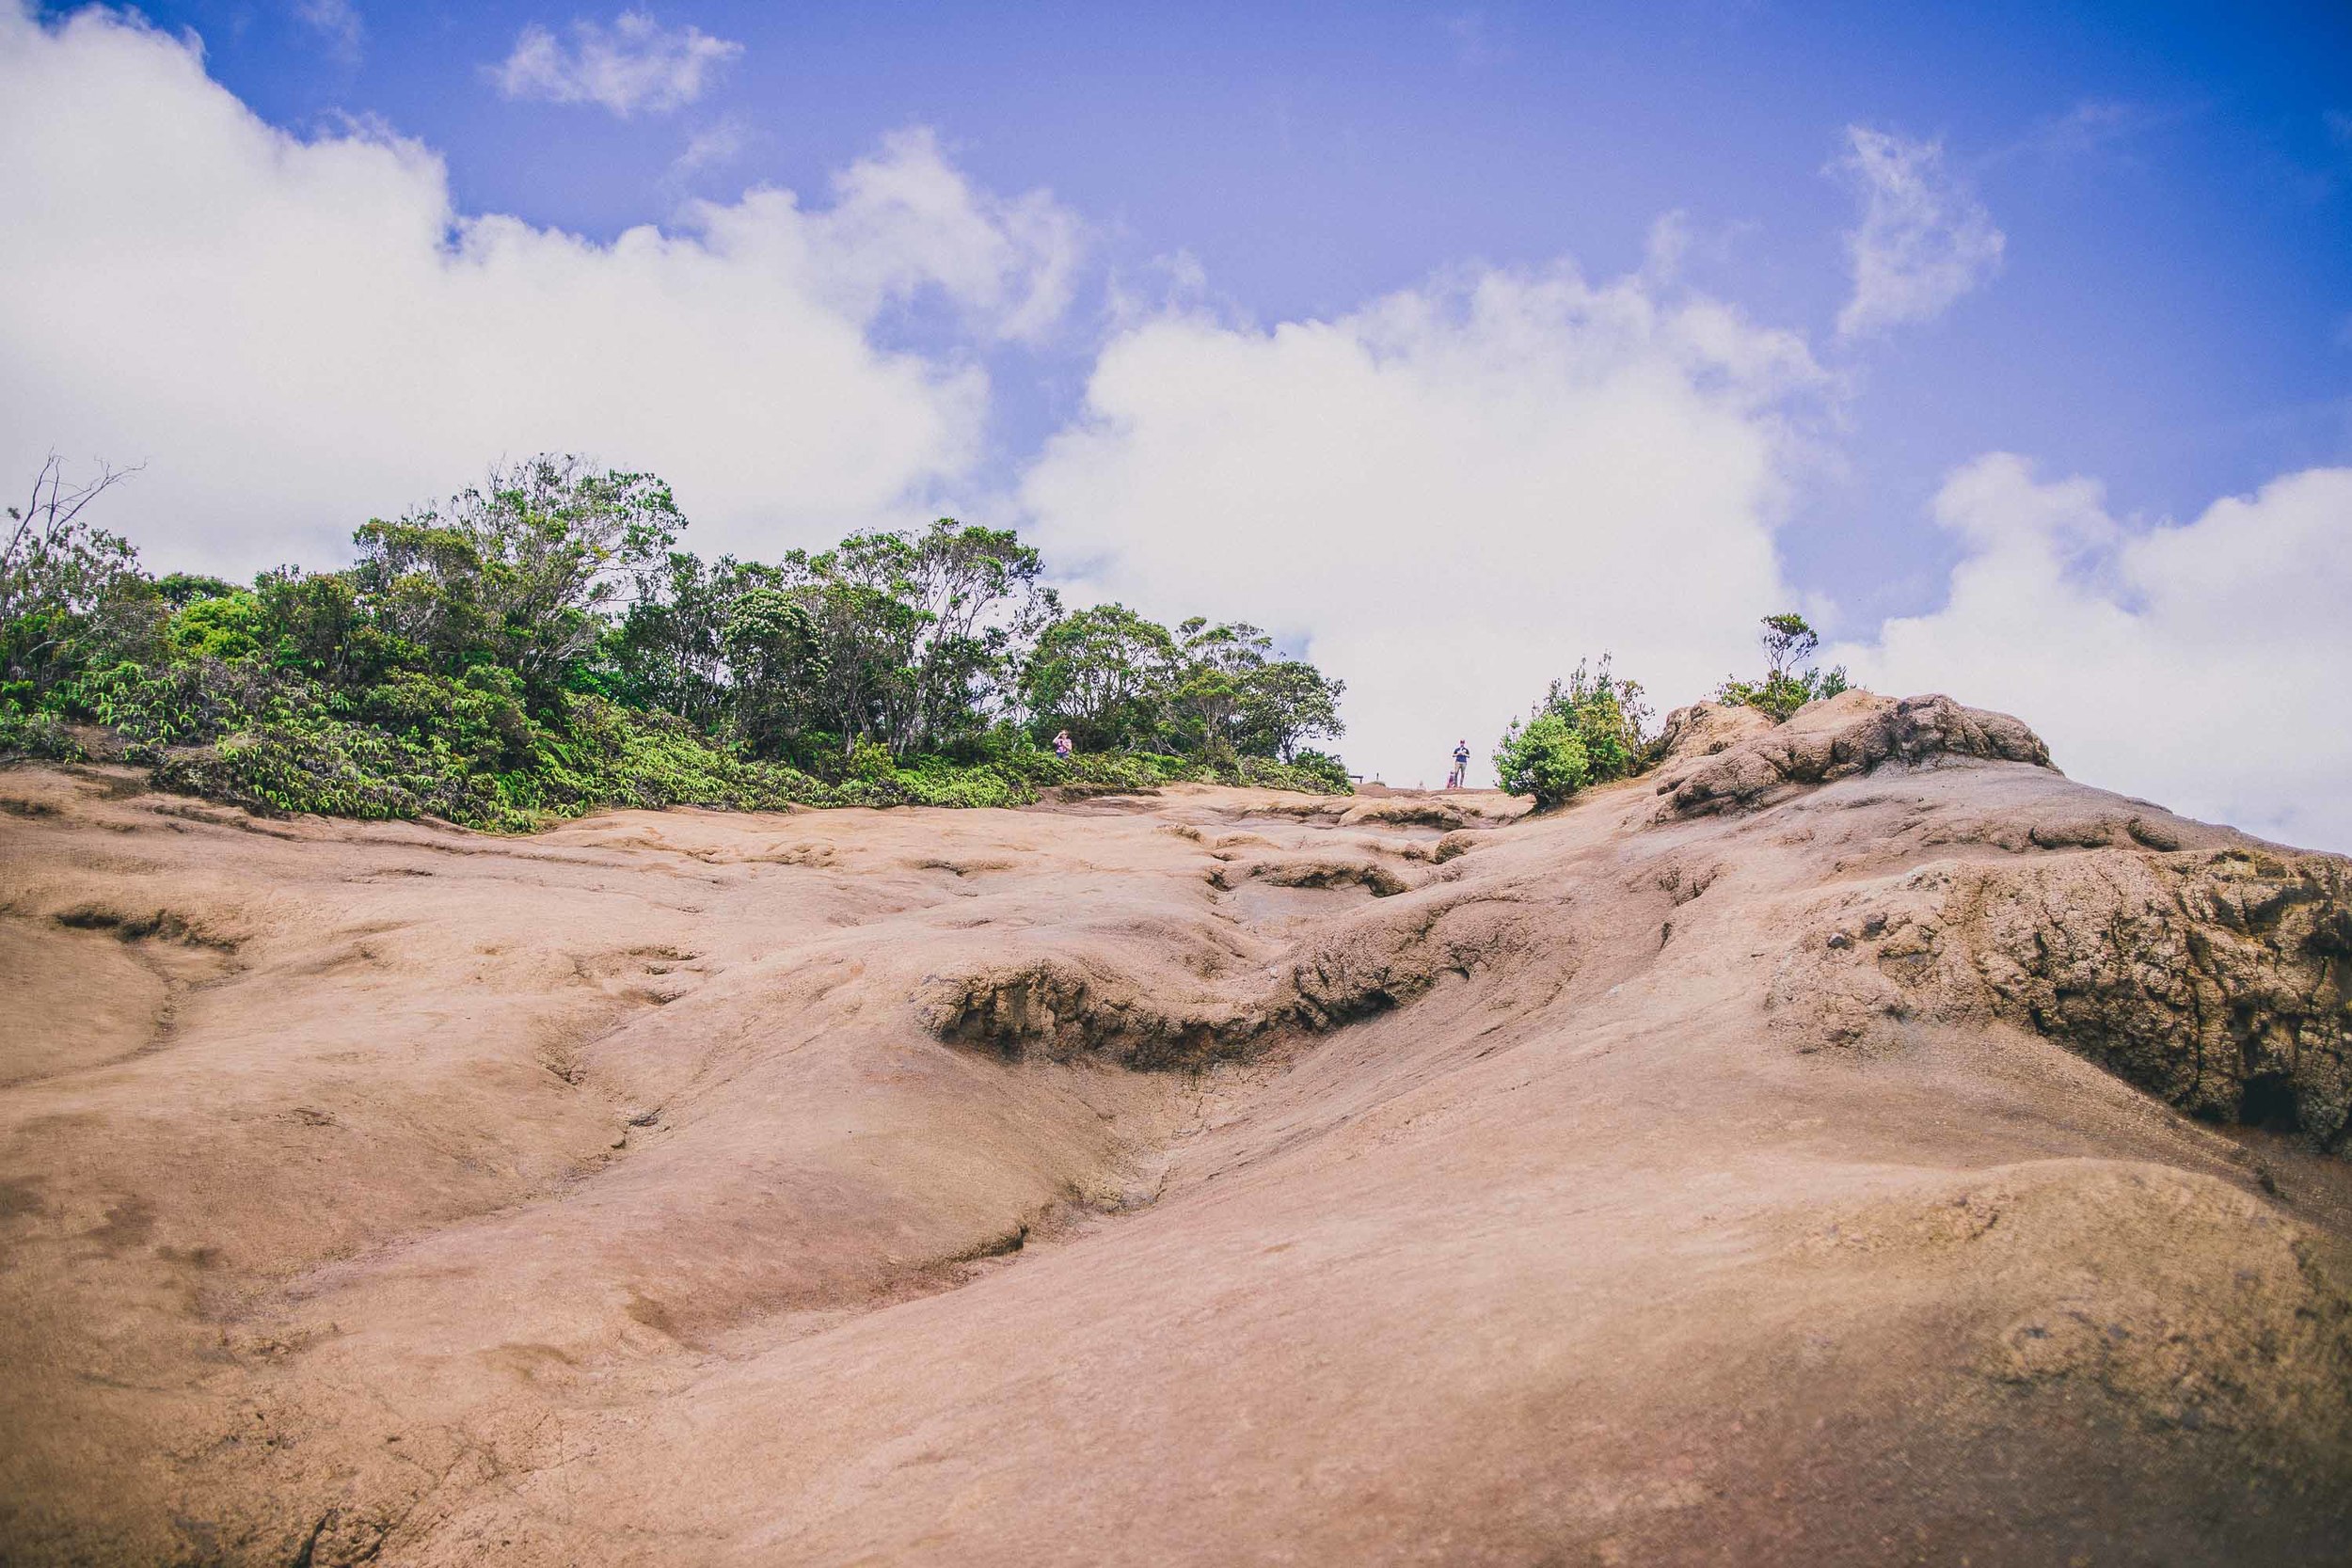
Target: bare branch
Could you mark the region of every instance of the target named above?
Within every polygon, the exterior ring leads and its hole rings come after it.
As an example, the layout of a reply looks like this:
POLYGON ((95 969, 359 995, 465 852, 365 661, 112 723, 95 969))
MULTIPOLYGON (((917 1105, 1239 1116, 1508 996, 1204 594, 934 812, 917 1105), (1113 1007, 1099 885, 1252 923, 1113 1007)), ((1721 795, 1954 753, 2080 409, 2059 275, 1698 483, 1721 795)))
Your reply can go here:
POLYGON ((99 460, 95 478, 69 489, 63 459, 53 450, 45 458, 32 483, 24 508, 7 508, 11 525, 5 546, 0 546, 0 622, 21 615, 29 595, 38 599, 40 582, 87 547, 124 546, 108 535, 77 528, 77 518, 95 499, 138 468, 118 469, 99 460))

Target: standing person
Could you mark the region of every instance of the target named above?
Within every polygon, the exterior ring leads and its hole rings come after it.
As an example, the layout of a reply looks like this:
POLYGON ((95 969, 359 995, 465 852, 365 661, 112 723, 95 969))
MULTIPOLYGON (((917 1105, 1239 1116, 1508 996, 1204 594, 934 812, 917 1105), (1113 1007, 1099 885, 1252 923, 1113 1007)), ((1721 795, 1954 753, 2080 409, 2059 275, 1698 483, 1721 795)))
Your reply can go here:
POLYGON ((1454 768, 1450 784, 1452 788, 1467 788, 1467 771, 1471 753, 1465 738, 1458 741, 1454 752, 1454 768))
POLYGON ((1066 763, 1071 759, 1073 750, 1073 743, 1066 729, 1057 733, 1052 743, 1054 752, 1057 758, 1066 763))

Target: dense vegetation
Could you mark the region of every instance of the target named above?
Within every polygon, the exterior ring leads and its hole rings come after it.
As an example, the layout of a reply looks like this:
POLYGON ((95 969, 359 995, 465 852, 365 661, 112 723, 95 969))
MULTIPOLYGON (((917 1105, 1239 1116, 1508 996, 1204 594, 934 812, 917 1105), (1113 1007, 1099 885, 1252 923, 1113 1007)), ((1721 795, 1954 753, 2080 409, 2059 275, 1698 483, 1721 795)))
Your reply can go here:
MULTIPOLYGON (((1512 720, 1493 756, 1500 787, 1510 794, 1533 796, 1539 810, 1561 805, 1584 787, 1634 774, 1649 764, 1658 746, 1645 728, 1651 715, 1639 682, 1613 676, 1606 655, 1594 672, 1582 662, 1565 683, 1555 679, 1525 721, 1512 720)), ((1777 722, 1785 721, 1808 702, 1834 696, 1850 689, 1845 669, 1797 668, 1819 648, 1819 636, 1802 616, 1792 612, 1765 616, 1759 641, 1768 661, 1764 676, 1752 681, 1728 676, 1716 692, 1718 702, 1758 708, 1777 722)))
POLYGON ((1114 604, 1065 613, 1035 551, 1010 532, 942 520, 916 531, 858 533, 825 552, 792 551, 776 562, 702 559, 677 546, 686 520, 660 480, 545 455, 492 473, 486 484, 355 534, 358 562, 342 570, 278 569, 244 585, 188 574, 149 575, 131 544, 84 520, 117 474, 71 490, 54 460, 0 537, 0 751, 69 758, 85 752, 83 723, 168 786, 262 809, 378 817, 435 816, 475 826, 516 830, 601 805, 1013 804, 1054 785, 1133 787, 1193 778, 1346 792, 1343 766, 1307 743, 1341 734, 1339 682, 1279 654, 1257 627, 1191 620, 1171 630, 1114 604), (1079 749, 1065 762, 1046 743, 1064 728, 1079 749))
POLYGON ((1539 810, 1561 804, 1581 788, 1629 775, 1644 765, 1649 746, 1645 728, 1650 715, 1639 682, 1613 675, 1610 658, 1605 655, 1595 672, 1581 662, 1565 683, 1555 679, 1524 723, 1514 719, 1493 755, 1500 787, 1509 793, 1533 796, 1539 810))

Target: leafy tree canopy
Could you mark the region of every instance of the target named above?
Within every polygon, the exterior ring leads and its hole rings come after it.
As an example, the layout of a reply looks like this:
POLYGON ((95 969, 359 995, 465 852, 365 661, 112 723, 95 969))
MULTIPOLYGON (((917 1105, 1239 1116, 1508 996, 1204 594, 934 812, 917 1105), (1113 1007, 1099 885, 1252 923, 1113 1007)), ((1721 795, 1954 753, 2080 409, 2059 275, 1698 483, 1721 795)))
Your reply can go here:
POLYGON ((0 535, 0 749, 70 754, 68 721, 98 722, 172 784, 262 806, 376 816, 429 813, 501 828, 611 801, 1017 803, 1049 783, 1138 786, 1184 776, 1345 790, 1344 768, 1304 743, 1341 733, 1338 682, 1278 652, 1257 628, 1194 619, 1173 632, 1117 604, 1065 613, 1035 551, 1013 532, 940 519, 920 530, 858 531, 821 552, 796 550, 772 562, 701 558, 678 546, 687 521, 661 480, 549 453, 491 470, 484 484, 356 531, 357 561, 337 571, 279 567, 246 586, 186 574, 149 578, 128 541, 90 526, 82 514, 119 475, 72 488, 54 459, 0 535), (1062 762, 1041 744, 1061 727, 1073 729, 1082 755, 1062 762))

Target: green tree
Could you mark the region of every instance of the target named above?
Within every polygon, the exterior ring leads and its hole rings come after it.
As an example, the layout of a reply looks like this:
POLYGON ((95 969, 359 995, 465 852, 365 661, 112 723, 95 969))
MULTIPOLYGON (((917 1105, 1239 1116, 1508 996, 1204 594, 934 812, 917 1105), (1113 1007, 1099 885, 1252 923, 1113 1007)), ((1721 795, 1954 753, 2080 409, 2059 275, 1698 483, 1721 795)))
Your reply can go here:
POLYGON ((1326 677, 1312 665, 1301 660, 1275 660, 1249 671, 1240 679, 1241 702, 1234 727, 1236 747, 1246 754, 1270 756, 1288 764, 1298 758, 1302 742, 1316 737, 1337 737, 1344 734, 1344 725, 1337 709, 1345 683, 1326 677))
POLYGON ((41 466, 24 506, 8 506, 0 545, 0 694, 31 705, 101 650, 134 639, 152 626, 160 606, 132 546, 121 537, 92 526, 83 514, 126 474, 104 467, 80 486, 69 485, 64 463, 53 453, 41 466))
POLYGON ((384 632, 423 650, 444 673, 486 661, 516 672, 533 699, 544 703, 598 644, 609 607, 659 573, 683 522, 668 486, 653 475, 597 470, 580 457, 543 454, 517 465, 494 467, 485 484, 393 522, 372 520, 354 534, 361 558, 353 574, 363 609, 384 632))
POLYGON ((173 572, 155 580, 154 589, 157 595, 176 610, 182 610, 207 599, 226 597, 244 592, 234 583, 208 575, 173 572))
POLYGON ((1249 679, 1270 660, 1274 646, 1268 635, 1248 623, 1214 624, 1202 617, 1190 617, 1178 626, 1180 662, 1171 692, 1177 745, 1224 767, 1242 753, 1236 742, 1249 679))
POLYGON ((1191 619, 1175 632, 1115 605, 1063 616, 1036 551, 1012 533, 941 519, 922 530, 853 533, 834 548, 767 563, 724 557, 707 563, 675 545, 685 521, 660 480, 548 455, 492 471, 485 485, 357 531, 358 562, 343 570, 263 572, 250 589, 192 574, 149 579, 128 543, 87 526, 80 515, 113 476, 74 491, 54 459, 0 539, 0 748, 14 754, 79 755, 67 718, 96 720, 166 784, 267 810, 439 816, 506 830, 609 802, 1019 804, 1045 783, 1129 787, 1189 777, 1345 791, 1344 765, 1303 743, 1338 733, 1341 683, 1277 652, 1257 627, 1191 619), (1028 725, 1067 722, 1096 753, 1071 769, 1043 762, 1028 725))
POLYGON ((749 593, 782 589, 787 580, 782 568, 724 556, 708 564, 688 551, 672 550, 658 569, 647 575, 622 619, 605 634, 596 669, 577 683, 633 706, 667 710, 707 731, 723 728, 736 708, 736 680, 726 636, 739 601, 749 593))
POLYGON ((1824 673, 1814 667, 1796 668, 1818 650, 1820 637, 1800 613, 1786 612, 1763 617, 1759 641, 1767 658, 1767 671, 1761 681, 1746 681, 1728 676, 1718 689, 1718 699, 1727 705, 1752 706, 1769 714, 1777 722, 1784 721, 1807 703, 1838 694, 1850 687, 1842 665, 1824 673))
POLYGON ((1612 656, 1604 654, 1596 670, 1581 660, 1565 681, 1553 680, 1540 707, 1559 714, 1570 721, 1585 744, 1594 783, 1627 777, 1639 769, 1648 745, 1647 724, 1652 715, 1640 682, 1613 675, 1612 656))
POLYGON ((381 679, 395 669, 426 665, 427 650, 386 628, 362 601, 359 581, 353 572, 310 573, 290 565, 261 575, 254 593, 262 607, 271 662, 279 669, 339 689, 358 688, 381 679))
POLYGON ((818 717, 817 694, 824 689, 828 673, 815 619, 804 603, 783 589, 757 585, 734 596, 721 638, 730 682, 730 711, 736 734, 756 756, 771 757, 803 755, 806 739, 818 717))
POLYGON ((873 740, 901 758, 969 739, 1014 704, 1016 655, 1058 609, 1051 591, 1041 587, 1042 559, 1011 531, 985 529, 942 518, 923 531, 857 533, 822 554, 791 553, 783 567, 815 628, 824 682, 819 705, 830 717, 845 754, 861 740, 873 740))
POLYGON ((1078 610, 1045 626, 1023 663, 1019 678, 1022 702, 1041 736, 1066 728, 1080 750, 1090 752, 1152 750, 1168 722, 1179 657, 1175 640, 1168 628, 1113 602, 1078 610))
POLYGON ((262 597, 252 592, 234 591, 194 598, 169 617, 165 633, 174 657, 251 658, 261 657, 270 649, 275 629, 262 597))

